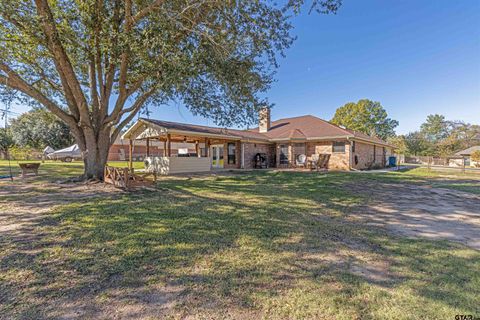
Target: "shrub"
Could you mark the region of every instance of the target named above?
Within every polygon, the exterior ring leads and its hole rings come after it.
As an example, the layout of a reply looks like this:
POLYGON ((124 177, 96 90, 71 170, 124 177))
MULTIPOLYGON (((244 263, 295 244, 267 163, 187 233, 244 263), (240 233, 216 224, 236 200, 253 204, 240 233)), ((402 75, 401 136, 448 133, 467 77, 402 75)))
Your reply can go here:
POLYGON ((36 159, 38 154, 38 153, 35 149, 28 147, 26 147, 14 146, 9 149, 9 154, 12 160, 27 160, 36 159))
POLYGON ((478 150, 474 151, 471 155, 471 161, 474 161, 476 167, 480 167, 480 150, 478 150))

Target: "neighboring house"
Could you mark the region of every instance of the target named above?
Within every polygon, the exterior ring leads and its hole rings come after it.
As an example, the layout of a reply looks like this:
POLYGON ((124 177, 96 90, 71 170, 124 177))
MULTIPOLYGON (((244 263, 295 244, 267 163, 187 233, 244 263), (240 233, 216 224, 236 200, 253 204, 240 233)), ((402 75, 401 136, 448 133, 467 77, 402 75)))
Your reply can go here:
POLYGON ((282 119, 270 122, 270 109, 263 109, 260 114, 259 128, 242 130, 212 127, 140 118, 121 138, 148 140, 156 139, 163 142, 167 157, 173 156, 172 148, 173 143, 184 142, 193 143, 195 147, 195 154, 199 157, 211 157, 210 165, 214 168, 243 168, 248 169, 253 167, 256 155, 260 154, 268 159, 269 167, 294 167, 298 155, 305 154, 309 159, 315 154, 330 154, 328 169, 341 170, 362 169, 387 166, 387 157, 393 154, 393 147, 383 140, 337 126, 314 116, 309 115, 282 119), (200 148, 200 144, 207 147, 200 148))
POLYGON ((466 149, 458 152, 454 155, 460 157, 461 157, 465 159, 465 166, 480 166, 480 163, 471 160, 471 156, 474 151, 480 151, 480 146, 473 146, 471 147, 466 149))

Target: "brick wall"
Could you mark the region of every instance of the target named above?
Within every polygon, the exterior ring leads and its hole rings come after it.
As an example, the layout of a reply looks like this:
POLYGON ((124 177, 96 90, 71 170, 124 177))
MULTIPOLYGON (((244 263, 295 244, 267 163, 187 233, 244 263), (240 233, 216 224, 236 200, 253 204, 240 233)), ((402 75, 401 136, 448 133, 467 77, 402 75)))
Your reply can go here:
POLYGON ((307 142, 307 157, 310 158, 314 154, 331 154, 328 166, 328 169, 333 170, 350 170, 350 143, 344 139, 342 142, 345 142, 345 152, 339 153, 333 151, 333 141, 329 141, 307 142))
POLYGON ((371 144, 363 143, 356 141, 355 144, 355 151, 352 155, 352 167, 356 169, 366 169, 373 165, 382 167, 387 165, 386 158, 387 157, 392 154, 391 148, 385 147, 385 152, 383 146, 380 146, 371 144), (357 163, 355 163, 355 155, 357 158, 357 163))
POLYGON ((258 153, 266 153, 269 161, 269 166, 272 167, 276 164, 274 163, 275 151, 275 145, 271 144, 251 143, 244 143, 245 169, 249 169, 253 168, 253 161, 254 156, 258 153))

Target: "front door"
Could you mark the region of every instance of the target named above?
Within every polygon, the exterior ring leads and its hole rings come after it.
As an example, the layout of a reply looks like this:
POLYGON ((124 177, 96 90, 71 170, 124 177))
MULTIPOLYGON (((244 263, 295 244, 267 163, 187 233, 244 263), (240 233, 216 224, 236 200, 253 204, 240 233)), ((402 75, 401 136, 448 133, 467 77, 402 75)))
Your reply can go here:
POLYGON ((223 151, 224 153, 224 146, 222 145, 213 145, 211 146, 212 162, 212 168, 223 168, 224 166, 224 156, 223 151))

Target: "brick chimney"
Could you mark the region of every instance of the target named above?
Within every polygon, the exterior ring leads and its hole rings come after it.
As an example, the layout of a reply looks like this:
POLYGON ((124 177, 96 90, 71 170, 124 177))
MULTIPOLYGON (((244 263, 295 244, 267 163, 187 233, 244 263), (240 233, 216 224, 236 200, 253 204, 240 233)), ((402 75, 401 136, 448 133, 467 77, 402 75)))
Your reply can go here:
POLYGON ((270 112, 270 108, 266 107, 263 107, 259 112, 259 132, 262 133, 268 132, 270 128, 271 122, 270 112))

